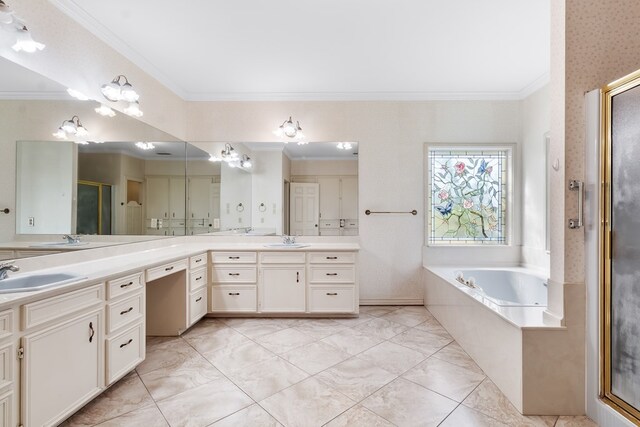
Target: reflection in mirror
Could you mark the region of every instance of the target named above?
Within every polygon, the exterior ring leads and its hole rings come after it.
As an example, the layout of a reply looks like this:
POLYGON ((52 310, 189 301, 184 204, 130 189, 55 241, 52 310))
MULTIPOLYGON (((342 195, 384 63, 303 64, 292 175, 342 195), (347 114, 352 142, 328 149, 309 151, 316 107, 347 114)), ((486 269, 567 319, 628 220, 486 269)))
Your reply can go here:
POLYGON ((291 235, 350 236, 358 235, 358 144, 354 142, 322 142, 305 145, 289 144, 284 148, 284 153, 290 163, 290 179, 284 182, 285 192, 290 194, 284 199, 289 201, 289 207, 285 209, 289 213, 284 232, 291 235))

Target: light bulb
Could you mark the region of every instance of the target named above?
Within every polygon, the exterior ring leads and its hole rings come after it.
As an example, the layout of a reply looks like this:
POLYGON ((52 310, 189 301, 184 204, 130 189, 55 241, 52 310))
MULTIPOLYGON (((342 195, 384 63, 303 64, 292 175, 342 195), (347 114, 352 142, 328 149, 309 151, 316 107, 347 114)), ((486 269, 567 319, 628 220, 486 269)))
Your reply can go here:
POLYGON ((242 163, 243 168, 244 167, 247 168, 251 168, 252 166, 252 164, 250 160, 247 160, 242 163))
POLYGON ((220 157, 213 155, 211 155, 209 159, 210 162, 220 162, 222 159, 220 157))
POLYGON ((61 139, 67 139, 67 135, 63 128, 61 126, 57 131, 52 134, 55 137, 61 139))
POLYGON ((301 129, 299 128, 297 129, 300 129, 296 131, 295 140, 299 141, 299 145, 305 137, 305 136, 301 129))
POLYGON ((0 24, 11 24, 13 21, 13 11, 2 1, 0 1, 0 24))
POLYGON ((78 91, 71 88, 68 88, 67 91, 69 95, 77 99, 82 101, 86 101, 90 99, 85 95, 78 91))
POLYGON ((298 133, 297 129, 290 119, 283 126, 283 131, 286 136, 292 138, 298 133))
POLYGON ((95 108, 96 113, 106 117, 114 117, 116 114, 114 110, 113 110, 109 107, 101 103, 100 107, 95 108))
POLYGON ((284 138, 285 134, 284 131, 283 126, 281 126, 272 133, 279 138, 284 138))
POLYGON ((124 109, 125 114, 126 114, 133 117, 141 117, 143 116, 143 112, 139 109, 139 104, 136 100, 135 102, 131 102, 128 107, 124 109))
POLYGON ((81 124, 77 126, 75 135, 80 137, 89 135, 88 129, 84 128, 81 124))
POLYGON ((345 150, 349 150, 352 149, 352 145, 348 142, 345 142, 344 144, 344 148, 345 150))
POLYGON ((114 102, 118 102, 121 98, 121 89, 120 84, 116 81, 112 81, 111 83, 105 84, 101 86, 101 91, 104 97, 108 100, 114 102))
POLYGON ((71 134, 75 134, 77 131, 77 127, 73 120, 67 120, 62 124, 61 129, 65 132, 71 134))
POLYGON ((37 42, 33 40, 31 35, 27 29, 24 25, 22 28, 17 30, 17 41, 12 47, 16 52, 25 51, 23 52, 32 53, 44 49, 45 45, 37 42))
POLYGON ((130 102, 136 102, 139 98, 139 94, 135 91, 130 83, 127 82, 121 87, 120 92, 120 98, 125 101, 130 102))
POLYGON ((137 142, 135 145, 139 148, 143 150, 150 150, 155 148, 154 144, 150 142, 137 142))

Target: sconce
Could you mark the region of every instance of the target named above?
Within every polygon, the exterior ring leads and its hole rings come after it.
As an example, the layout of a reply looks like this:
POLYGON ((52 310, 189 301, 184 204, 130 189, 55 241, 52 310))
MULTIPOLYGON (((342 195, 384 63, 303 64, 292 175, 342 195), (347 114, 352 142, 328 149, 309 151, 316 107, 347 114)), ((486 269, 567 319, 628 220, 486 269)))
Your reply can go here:
POLYGON ((53 136, 60 139, 67 139, 69 135, 74 135, 79 137, 86 136, 90 133, 86 129, 82 124, 78 116, 73 116, 71 119, 64 121, 57 131, 53 133, 53 136))
POLYGON ((19 19, 4 1, 0 0, 0 27, 2 27, 9 31, 12 31, 16 33, 16 43, 11 47, 17 52, 22 52, 32 53, 43 50, 46 46, 44 44, 34 41, 29 31, 24 23, 21 19, 19 19))
POLYGON ((143 112, 139 107, 139 95, 135 90, 128 80, 126 76, 122 75, 117 75, 111 82, 101 86, 101 92, 106 99, 112 102, 124 101, 129 102, 129 106, 124 109, 125 114, 135 117, 139 117, 143 116, 143 112), (124 79, 124 83, 120 82, 124 79))
POLYGON ((238 161, 239 157, 237 153, 229 143, 226 143, 224 148, 221 152, 220 157, 213 155, 210 156, 209 161, 215 162, 224 161, 228 163, 238 161))
POLYGON ((284 143, 288 143, 290 140, 297 141, 298 145, 303 145, 308 143, 308 141, 303 141, 305 136, 298 120, 294 126, 294 124, 291 115, 288 120, 286 120, 273 132, 278 138, 282 139, 284 143))

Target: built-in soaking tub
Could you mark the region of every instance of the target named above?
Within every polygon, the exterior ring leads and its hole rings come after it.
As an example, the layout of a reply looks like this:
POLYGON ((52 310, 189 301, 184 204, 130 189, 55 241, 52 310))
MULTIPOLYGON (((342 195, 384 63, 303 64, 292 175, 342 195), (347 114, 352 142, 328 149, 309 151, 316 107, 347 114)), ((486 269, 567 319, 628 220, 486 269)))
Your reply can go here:
POLYGON ((583 365, 575 364, 575 368, 565 357, 566 353, 561 349, 576 345, 584 345, 568 334, 565 327, 545 323, 544 314, 547 303, 546 276, 536 271, 520 267, 504 268, 425 267, 423 278, 425 293, 425 305, 443 326, 495 383, 520 412, 531 415, 581 414, 584 409, 580 397, 575 395, 575 384, 571 384, 570 369, 583 369, 583 365))

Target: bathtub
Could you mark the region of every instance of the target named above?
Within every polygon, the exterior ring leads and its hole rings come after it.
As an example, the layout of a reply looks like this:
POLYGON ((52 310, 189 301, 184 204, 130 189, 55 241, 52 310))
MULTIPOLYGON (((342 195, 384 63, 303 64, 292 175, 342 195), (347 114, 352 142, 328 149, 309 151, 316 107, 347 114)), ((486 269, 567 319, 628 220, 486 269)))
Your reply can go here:
POLYGON ((584 407, 570 379, 566 355, 570 349, 582 344, 565 327, 546 323, 544 314, 547 302, 546 277, 538 271, 519 267, 500 268, 450 267, 425 266, 423 270, 423 281, 426 307, 458 343, 474 360, 520 412, 529 415, 562 415, 580 414, 584 407), (470 287, 455 279, 461 272, 465 281, 474 278, 476 287, 470 287))

